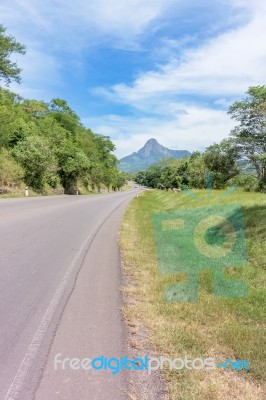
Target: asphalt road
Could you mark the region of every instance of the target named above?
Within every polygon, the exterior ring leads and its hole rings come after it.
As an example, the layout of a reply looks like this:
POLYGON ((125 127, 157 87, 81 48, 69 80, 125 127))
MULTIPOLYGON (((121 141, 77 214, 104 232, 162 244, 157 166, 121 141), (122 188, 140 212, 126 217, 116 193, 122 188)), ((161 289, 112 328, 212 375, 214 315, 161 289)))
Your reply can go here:
POLYGON ((109 371, 90 371, 66 369, 54 369, 54 356, 60 352, 63 358, 91 358, 103 355, 107 357, 118 357, 124 355, 126 350, 124 329, 121 311, 121 296, 120 292, 121 278, 118 238, 118 231, 123 213, 130 200, 135 196, 138 190, 134 189, 129 191, 103 195, 81 196, 66 196, 0 200, 0 399, 6 400, 101 399, 126 399, 127 387, 126 377, 121 373, 113 376, 109 371))

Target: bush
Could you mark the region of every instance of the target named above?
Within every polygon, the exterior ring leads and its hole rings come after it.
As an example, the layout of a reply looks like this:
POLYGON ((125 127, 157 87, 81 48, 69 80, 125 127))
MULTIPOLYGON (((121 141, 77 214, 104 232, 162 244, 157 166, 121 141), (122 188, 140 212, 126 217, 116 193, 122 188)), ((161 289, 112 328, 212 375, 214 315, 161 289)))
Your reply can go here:
MULTIPOLYGON (((41 192, 44 188, 45 184, 54 176, 57 169, 57 164, 56 159, 49 145, 48 140, 39 136, 29 136, 21 142, 13 149, 13 153, 16 159, 23 167, 25 171, 24 179, 26 184, 31 187, 38 192, 41 192)), ((56 184, 53 180, 52 185, 56 184)))
POLYGON ((0 150, 0 185, 2 186, 6 186, 11 187, 19 185, 22 181, 24 173, 23 169, 16 161, 12 156, 8 150, 4 149, 0 150))
POLYGON ((261 192, 266 193, 266 179, 261 179, 260 181, 259 179, 258 186, 258 190, 261 192))
POLYGON ((259 182, 256 176, 254 175, 247 175, 241 174, 232 179, 232 181, 233 183, 241 187, 246 191, 249 192, 254 191, 258 191, 259 189, 259 182))

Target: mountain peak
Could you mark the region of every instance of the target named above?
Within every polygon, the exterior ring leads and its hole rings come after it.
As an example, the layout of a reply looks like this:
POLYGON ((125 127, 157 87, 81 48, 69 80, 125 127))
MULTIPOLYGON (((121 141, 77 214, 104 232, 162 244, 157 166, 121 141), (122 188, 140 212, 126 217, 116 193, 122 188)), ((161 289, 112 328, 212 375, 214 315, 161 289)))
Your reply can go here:
POLYGON ((158 141, 154 138, 152 138, 148 140, 144 146, 144 147, 148 144, 158 144, 158 141))
POLYGON ((157 140, 153 138, 150 138, 141 149, 134 153, 121 159, 120 162, 120 170, 127 172, 132 172, 147 168, 150 165, 159 161, 164 158, 174 158, 179 159, 185 156, 191 154, 186 150, 171 150, 159 144, 157 140))
POLYGON ((164 148, 158 143, 156 139, 152 138, 145 143, 145 145, 136 153, 141 157, 142 157, 146 158, 153 154, 160 153, 162 153, 164 148))

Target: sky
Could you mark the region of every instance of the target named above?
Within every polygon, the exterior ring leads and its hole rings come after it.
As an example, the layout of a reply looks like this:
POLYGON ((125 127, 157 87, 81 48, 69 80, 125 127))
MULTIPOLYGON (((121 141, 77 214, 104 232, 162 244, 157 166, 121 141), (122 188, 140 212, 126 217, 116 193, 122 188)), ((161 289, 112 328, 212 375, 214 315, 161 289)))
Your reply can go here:
POLYGON ((21 85, 13 83, 9 88, 25 97, 48 101, 57 97, 65 99, 73 110, 80 116, 83 124, 97 133, 109 136, 116 145, 116 154, 119 159, 142 147, 148 139, 153 138, 168 148, 204 151, 206 147, 227 137, 235 124, 227 114, 228 107, 236 100, 243 98, 249 86, 266 85, 266 2, 262 0, 50 0, 0 0, 0 21, 17 40, 27 46, 27 54, 14 56, 18 65, 23 68, 21 85))

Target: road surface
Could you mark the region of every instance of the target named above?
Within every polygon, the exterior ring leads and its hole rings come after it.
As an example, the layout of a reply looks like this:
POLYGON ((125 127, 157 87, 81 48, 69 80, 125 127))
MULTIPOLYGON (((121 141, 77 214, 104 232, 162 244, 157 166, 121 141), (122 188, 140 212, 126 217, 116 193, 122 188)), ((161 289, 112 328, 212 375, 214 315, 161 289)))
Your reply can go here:
POLYGON ((130 200, 135 196, 138 190, 134 189, 129 191, 109 194, 85 196, 66 196, 0 200, 0 395, 0 399, 8 400, 99 399, 127 399, 127 382, 122 372, 115 376, 108 372, 65 369, 54 369, 54 356, 60 352, 63 358, 91 358, 103 355, 107 357, 118 357, 126 354, 125 336, 121 312, 121 296, 120 291, 121 277, 118 238, 118 231, 123 213, 130 200))

